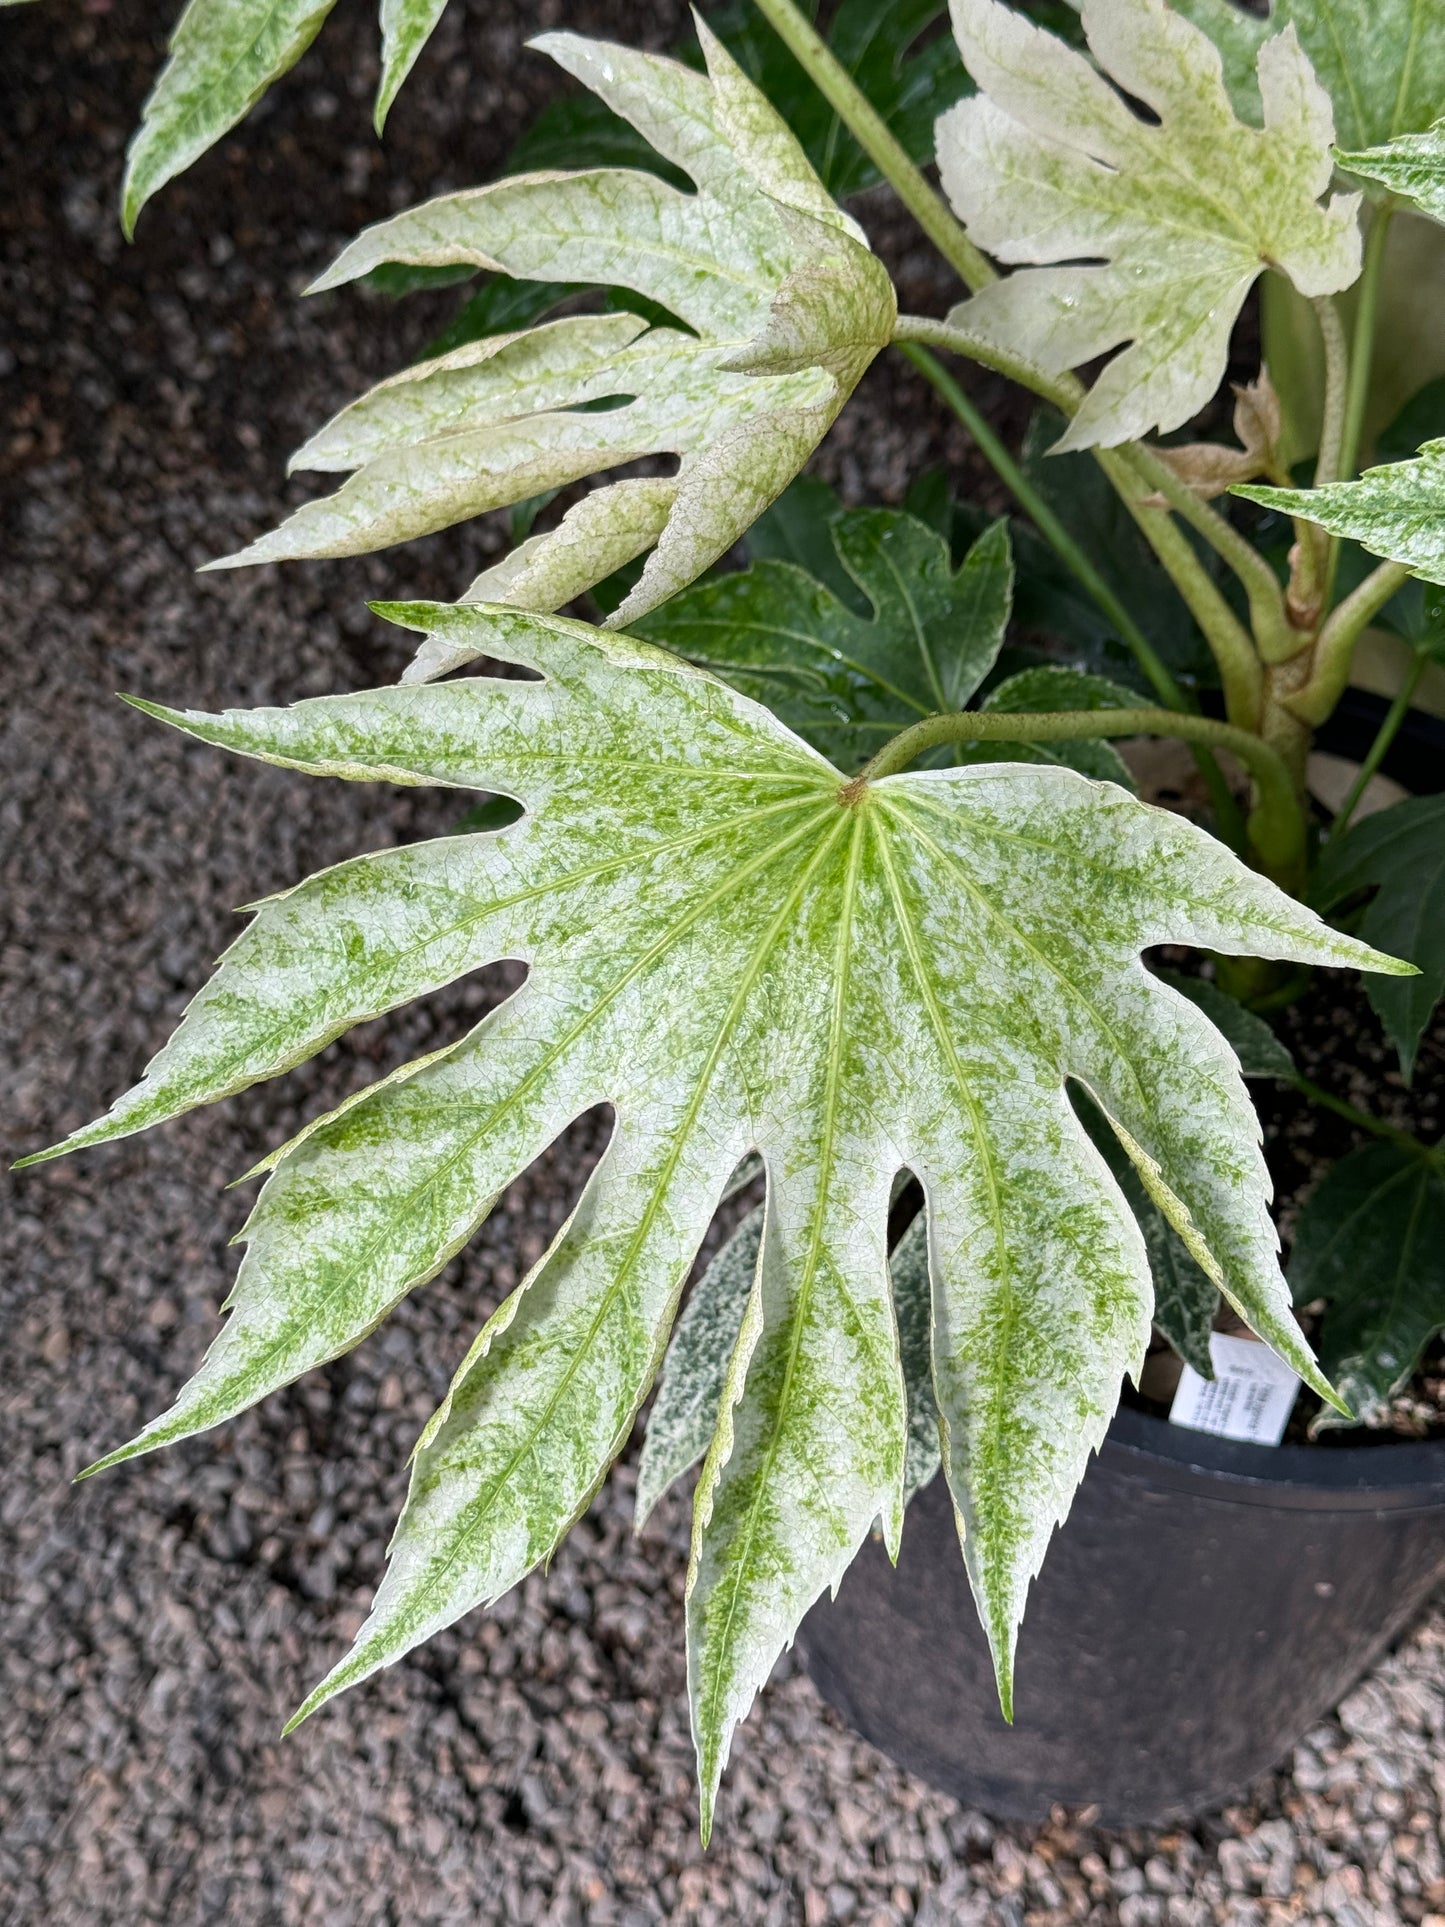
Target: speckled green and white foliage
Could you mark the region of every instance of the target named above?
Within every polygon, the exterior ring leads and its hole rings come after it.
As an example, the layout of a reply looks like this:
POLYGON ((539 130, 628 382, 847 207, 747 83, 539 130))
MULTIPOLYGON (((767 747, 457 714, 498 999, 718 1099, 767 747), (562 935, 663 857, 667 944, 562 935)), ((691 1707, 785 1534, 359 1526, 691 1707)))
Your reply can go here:
MULTIPOLYGON (((1445 222, 1445 118, 1423 131, 1404 135, 1380 146, 1362 151, 1338 151, 1337 158, 1343 167, 1406 200, 1438 222, 1445 222)), ((1445 9, 1442 9, 1440 39, 1445 43, 1445 9)))
POLYGON ((1357 479, 1306 490, 1285 489, 1262 485, 1239 485, 1231 491, 1257 503, 1318 524, 1333 535, 1357 540, 1371 554, 1403 564, 1425 581, 1445 586, 1445 438, 1424 443, 1414 459, 1370 468, 1357 479))
MULTIPOLYGON (((170 55, 144 105, 141 123, 130 146, 122 192, 122 224, 129 237, 143 206, 160 187, 186 169, 250 112, 270 86, 294 65, 319 32, 336 0, 189 0, 171 39, 170 55)), ((375 111, 376 131, 380 133, 393 100, 444 10, 447 0, 381 0, 382 64, 375 111)))
POLYGON ((473 586, 471 598, 551 611, 651 547, 640 582, 610 620, 620 627, 686 585, 728 549, 797 473, 894 327, 897 307, 889 278, 855 226, 826 193, 787 126, 701 23, 707 77, 671 60, 558 33, 534 42, 633 124, 697 184, 691 195, 646 172, 619 168, 517 177, 431 202, 364 232, 315 285, 334 288, 385 263, 482 266, 533 280, 624 286, 658 304, 685 325, 650 327, 634 314, 572 315, 517 334, 478 340, 393 377, 341 413, 299 451, 292 466, 355 473, 335 495, 307 504, 274 532, 213 568, 297 557, 349 555, 388 546, 650 455, 673 453, 681 459, 672 479, 622 482, 599 491, 473 586))
POLYGON ((1445 11, 1440 0, 1273 0, 1262 14, 1248 11, 1234 0, 1174 0, 1175 9, 1205 30, 1221 51, 1226 85, 1240 115, 1257 123, 1261 109, 1261 91, 1256 66, 1260 48, 1271 35, 1292 27, 1317 76, 1332 98, 1340 147, 1361 149, 1422 129, 1445 112, 1445 11))
POLYGON ((950 317, 959 327, 1056 374, 1130 343, 1102 372, 1057 447, 1112 445, 1184 423, 1213 396, 1225 373, 1230 332, 1249 289, 1266 266, 1278 267, 1309 297, 1338 292, 1360 272, 1357 196, 1339 194, 1319 204, 1333 174, 1331 103, 1289 30, 1262 43, 1257 61, 1265 120, 1262 130, 1237 119, 1223 86, 1219 54, 1207 36, 1160 0, 1082 0, 1082 21, 1097 65, 997 0, 952 0, 954 27, 967 66, 981 91, 940 118, 936 142, 944 186, 975 242, 1005 263, 1032 264, 979 292, 950 317), (1145 121, 1125 93, 1154 111, 1159 123, 1145 121))
POLYGON ((1316 963, 1396 967, 1318 921, 1190 823, 1067 770, 1014 765, 906 772, 860 788, 746 696, 639 640, 505 607, 401 605, 396 619, 538 672, 542 680, 464 679, 215 715, 157 712, 203 740, 314 774, 503 792, 526 810, 510 828, 364 855, 265 902, 135 1090, 61 1149, 118 1138, 303 1061, 346 1028, 501 957, 525 961, 526 984, 462 1040, 366 1090, 281 1149, 242 1236, 248 1246, 221 1334, 176 1405, 104 1464, 204 1429, 353 1345, 465 1244, 505 1186, 587 1107, 614 1106, 611 1142, 550 1250, 484 1327, 423 1439, 386 1577, 356 1644, 303 1709, 362 1679, 543 1562, 598 1488, 654 1378, 699 1240, 740 1159, 759 1152, 767 1182, 762 1247, 697 1498, 688 1612, 690 1676, 706 1826, 732 1732, 810 1603, 839 1578, 876 1518, 896 1545, 903 1502, 907 1417, 885 1243, 891 1185, 904 1169, 927 1196, 935 1392, 967 1564, 1009 1704, 1013 1642, 1028 1585, 1148 1338, 1152 1286, 1137 1225, 1066 1099, 1066 1077, 1083 1082, 1252 1327, 1321 1387, 1280 1278, 1256 1123, 1232 1051, 1196 1008, 1142 969, 1140 950, 1168 941, 1316 963))

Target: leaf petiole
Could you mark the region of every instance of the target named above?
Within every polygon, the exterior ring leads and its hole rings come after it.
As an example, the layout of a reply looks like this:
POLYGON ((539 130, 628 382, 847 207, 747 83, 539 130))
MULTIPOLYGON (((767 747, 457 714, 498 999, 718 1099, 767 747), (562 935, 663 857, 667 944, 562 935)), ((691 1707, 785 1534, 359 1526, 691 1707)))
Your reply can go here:
POLYGON ((1306 843, 1306 821, 1286 763, 1271 746, 1252 733, 1216 719, 1154 707, 1128 709, 1045 712, 963 711, 929 717, 894 736, 843 790, 844 799, 856 798, 869 783, 898 772, 926 750, 946 744, 994 741, 1025 742, 1163 736, 1230 751, 1250 770, 1257 787, 1257 802, 1249 821, 1250 837, 1265 873, 1298 887, 1303 878, 1306 843))

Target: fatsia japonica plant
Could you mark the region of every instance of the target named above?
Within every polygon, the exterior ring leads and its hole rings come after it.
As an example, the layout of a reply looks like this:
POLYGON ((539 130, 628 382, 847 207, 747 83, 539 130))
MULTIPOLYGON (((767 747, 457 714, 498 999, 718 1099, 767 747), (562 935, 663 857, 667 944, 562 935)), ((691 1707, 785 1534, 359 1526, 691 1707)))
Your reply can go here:
MULTIPOLYGON (((298 1719, 538 1567, 585 1509, 658 1384, 639 1471, 638 1517, 699 1460, 687 1605, 687 1655, 706 1833, 732 1732, 799 1622, 877 1524, 896 1554, 907 1498, 942 1467, 1007 1713, 1017 1628, 1047 1544, 1156 1328, 1203 1373, 1221 1298, 1315 1390, 1323 1426, 1377 1415, 1444 1320, 1445 1166, 1433 1150, 1308 1083, 1263 1017, 1320 965, 1359 967, 1407 1070, 1445 982, 1445 809, 1428 797, 1352 821, 1429 662, 1445 657, 1445 426, 1360 476, 1380 283, 1398 205, 1442 212, 1445 16, 1440 0, 1348 7, 1284 0, 1267 19, 1222 0, 1091 0, 1045 27, 996 0, 954 0, 951 41, 926 39, 939 7, 845 0, 826 40, 790 0, 757 0, 761 22, 697 27, 701 65, 552 32, 536 43, 595 97, 551 122, 546 165, 433 201, 364 232, 316 286, 478 280, 437 349, 340 411, 294 460, 348 478, 217 566, 366 552, 511 506, 516 544, 454 602, 379 605, 420 640, 399 686, 217 716, 140 706, 208 743, 319 776, 445 786, 491 798, 453 837, 355 858, 263 903, 135 1089, 45 1157, 135 1132, 296 1065, 351 1028, 500 958, 525 962, 526 983, 466 1037, 363 1091, 267 1158, 226 1323, 179 1400, 100 1467, 209 1428, 354 1345, 465 1246, 506 1186, 585 1109, 612 1106, 610 1144, 551 1248, 482 1327, 417 1447, 410 1491, 370 1619, 298 1719), (845 509, 802 470, 875 357, 898 347, 964 422, 1022 511, 990 522, 921 476, 903 509, 845 509), (1286 1283, 1246 1077, 1291 1081, 1373 1134, 1306 1206, 1286 1283), (1231 442, 1213 412, 1250 290, 1268 273, 1313 304, 1322 348, 1319 446, 1300 457, 1268 369, 1236 388, 1231 442), (1352 788, 1331 817, 1308 792, 1308 753, 1372 624, 1411 651, 1405 679, 1352 788), (964 285, 945 318, 900 315, 890 277, 838 195, 886 179, 964 285), (1189 744, 1209 795, 1209 827, 1140 802, 1114 741, 1151 735, 1189 744), (1009 376, 1042 404, 1021 455, 1005 447, 938 353, 1009 376), (763 1194, 685 1302, 684 1285, 720 1200, 760 1180, 763 1194), (1160 944, 1204 950, 1213 978, 1145 965, 1160 944), (1371 1298, 1368 1239, 1390 1246, 1396 1290, 1371 1298), (1292 1307, 1326 1300, 1316 1362, 1292 1307), (483 658, 530 675, 457 674, 483 658)), ((235 0, 193 0, 131 162, 129 200, 188 158, 174 127, 182 88, 251 17, 235 0)), ((188 123, 193 149, 285 62, 253 39, 249 67, 212 65, 188 123)), ((388 5, 383 107, 440 8, 388 5)))

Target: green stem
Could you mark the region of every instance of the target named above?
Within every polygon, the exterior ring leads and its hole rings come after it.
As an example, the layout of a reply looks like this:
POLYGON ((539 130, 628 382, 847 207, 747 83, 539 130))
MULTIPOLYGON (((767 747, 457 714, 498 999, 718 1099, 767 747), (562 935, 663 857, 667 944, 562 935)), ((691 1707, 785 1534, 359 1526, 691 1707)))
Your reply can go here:
POLYGON ((1032 362, 952 323, 902 313, 895 324, 893 339, 922 370, 925 362, 912 352, 914 344, 942 349, 974 361, 1014 381, 1052 403, 1068 416, 1076 411, 1082 390, 1073 376, 1053 377, 1032 362))
POLYGON ((1371 377, 1385 249, 1396 203, 1388 200, 1376 210, 1365 245, 1349 364, 1349 381, 1344 405, 1338 473, 1341 479, 1352 479, 1358 460, 1371 377))
POLYGON ((1202 564, 1193 547, 1166 511, 1148 504, 1154 488, 1133 464, 1130 449, 1098 449, 1092 451, 1203 631, 1218 665, 1229 719, 1244 729, 1255 729, 1260 719, 1263 695, 1263 669, 1254 642, 1202 564))
POLYGON ((1266 660, 1286 660, 1307 645, 1307 639, 1289 623, 1283 588, 1266 559, 1217 511, 1208 504, 1146 446, 1132 443, 1123 452, 1136 470, 1215 551, 1240 581, 1247 596, 1255 639, 1266 660))
POLYGON ((1314 477, 1314 487, 1323 486, 1340 478, 1347 404, 1347 390, 1351 388, 1349 351, 1346 344, 1344 328, 1334 301, 1326 295, 1312 302, 1322 336, 1325 359, 1325 388, 1319 448, 1314 477))
MULTIPOLYGON (((929 351, 917 343, 930 337, 921 331, 899 340, 900 349, 936 390, 962 422, 982 454, 1033 521, 1046 542, 1070 570, 1130 650, 1156 694, 1169 708, 1185 712, 1195 705, 1157 653, 1136 621, 963 389, 929 351)), ((1190 745, 1207 790, 1219 835, 1235 850, 1243 847, 1245 825, 1237 802, 1212 751, 1201 744, 1190 745)))
MULTIPOLYGON (((1365 245, 1352 341, 1350 350, 1348 382, 1344 400, 1336 472, 1339 479, 1351 480, 1356 472, 1371 381, 1384 257, 1396 203, 1389 199, 1375 211, 1365 245)), ((1330 538, 1325 574, 1323 608, 1330 608, 1341 551, 1339 538, 1330 538)))
POLYGON ((1365 1132, 1427 1154, 1434 1152, 1438 1147, 1427 1145, 1413 1134, 1378 1119, 1333 1094, 1304 1076, 1295 1074, 1289 1081, 1303 1096, 1347 1120, 1365 1132))
POLYGON ((759 11, 790 51, 919 224, 971 292, 997 278, 996 271, 927 180, 829 46, 791 0, 755 0, 759 11))
POLYGON ((1427 657, 1421 652, 1415 655, 1400 689, 1386 714, 1347 794, 1331 826, 1331 838, 1338 836, 1347 828, 1369 783, 1377 772, 1404 719, 1427 664, 1427 657))
POLYGON ((1411 577, 1411 570, 1403 563, 1383 562, 1334 608, 1320 632, 1309 682, 1287 701, 1289 709, 1303 721, 1317 727, 1331 714, 1346 686, 1355 646, 1374 616, 1411 577))
POLYGON ((1186 694, 1122 603, 960 385, 925 347, 914 345, 916 337, 900 342, 901 350, 955 413, 987 460, 1037 526, 1044 539, 1076 577, 1130 649, 1158 697, 1171 708, 1185 711, 1189 706, 1186 694))
POLYGON ((1040 742, 1146 736, 1172 737, 1231 752, 1250 769, 1259 798, 1248 828, 1266 872, 1298 888, 1303 873, 1306 842, 1306 821, 1285 763, 1271 747, 1250 732, 1211 718, 1159 708, 1140 707, 1109 710, 1042 712, 962 711, 928 717, 892 738, 845 788, 845 795, 853 799, 870 783, 902 770, 918 755, 943 744, 987 741, 1040 742))

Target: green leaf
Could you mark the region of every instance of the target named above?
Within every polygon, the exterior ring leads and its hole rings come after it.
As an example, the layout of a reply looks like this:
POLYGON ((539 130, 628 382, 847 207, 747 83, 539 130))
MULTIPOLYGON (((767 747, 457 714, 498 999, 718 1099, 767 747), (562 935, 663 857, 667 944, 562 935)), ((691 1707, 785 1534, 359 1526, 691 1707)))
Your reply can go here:
POLYGON ((1100 375, 1058 445, 1064 449, 1113 444, 1185 422, 1213 396, 1225 374, 1230 334, 1250 287, 1267 265, 1280 269, 1308 296, 1338 292, 1360 273, 1357 195, 1318 204, 1333 175, 1331 107, 1291 34, 1266 42, 1258 60, 1267 107, 1263 131, 1236 119, 1224 89, 1216 50, 1205 35, 1159 0, 1084 0, 1082 20, 1097 65, 995 0, 954 0, 954 29, 981 94, 952 108, 938 124, 939 163, 945 189, 977 244, 1022 270, 980 291, 950 317, 958 326, 1056 374, 1129 343, 1100 375), (1142 101, 1159 119, 1144 120, 1130 102, 1142 101))
POLYGON ((1422 212, 1438 222, 1445 222, 1445 120, 1438 121, 1425 131, 1406 134, 1380 146, 1358 151, 1336 151, 1339 164, 1350 172, 1365 177, 1395 195, 1413 203, 1422 212))
POLYGON ((1332 98, 1338 139, 1343 147, 1364 148, 1425 127, 1445 112, 1445 37, 1442 33, 1437 0, 1274 0, 1261 17, 1227 0, 1173 0, 1177 10, 1208 33, 1223 54, 1226 85, 1242 117, 1257 122, 1262 107, 1255 60, 1269 36, 1292 26, 1315 74, 1332 98))
POLYGON ((745 572, 718 575, 694 586, 633 626, 636 632, 713 671, 761 702, 844 769, 855 769, 899 730, 927 715, 964 706, 992 666, 1001 645, 1009 614, 1012 572, 1007 526, 997 522, 973 547, 956 572, 944 540, 909 516, 885 509, 840 512, 827 526, 839 565, 866 600, 868 615, 857 615, 826 586, 791 563, 764 559, 745 572))
POLYGON ((1415 459, 1369 468, 1356 480, 1297 490, 1255 485, 1239 485, 1230 492, 1280 512, 1312 521, 1334 535, 1352 538, 1372 554, 1402 563, 1428 582, 1445 587, 1445 439, 1425 442, 1415 459))
MULTIPOLYGON (((521 281, 503 274, 488 275, 475 294, 470 297, 443 330, 429 343, 420 360, 436 361, 469 344, 497 336, 510 335, 537 322, 568 299, 585 292, 587 284, 521 281)), ((473 274, 476 270, 469 264, 438 269, 408 268, 389 263, 363 277, 369 283, 376 275, 473 274)))
POLYGON ((815 476, 805 473, 797 477, 750 528, 743 540, 749 561, 775 560, 791 563, 827 587, 836 598, 856 614, 866 615, 872 605, 842 563, 831 527, 844 510, 833 488, 815 476))
POLYGON ((389 1570, 356 1644, 303 1709, 364 1678, 545 1561, 606 1474, 656 1373, 689 1269, 716 1204, 748 1151, 761 1154, 768 1184, 762 1251, 696 1501, 688 1647, 706 1826, 733 1728, 812 1601, 839 1578, 876 1518, 897 1545, 908 1418, 886 1262, 894 1174, 914 1172, 927 1196, 934 1314, 933 1375, 967 1565, 1009 1706, 1013 1644, 1028 1585, 1147 1340, 1153 1286, 1137 1226, 1064 1094, 1071 1077, 1093 1092, 1165 1214, 1250 1323, 1324 1394, 1279 1275, 1255 1120, 1233 1054, 1200 1012, 1140 967, 1143 949, 1171 941, 1308 962, 1401 968, 1326 926, 1190 823, 1067 770, 1010 764, 907 772, 858 789, 768 711, 704 672, 635 638, 512 609, 396 607, 397 619, 534 672, 313 699, 282 710, 158 713, 199 739, 312 774, 513 795, 527 813, 511 827, 360 856, 265 902, 137 1087, 64 1149, 120 1137, 300 1063, 345 1029, 505 957, 527 964, 526 983, 468 1035, 358 1094, 271 1157, 223 1331, 177 1403, 105 1464, 207 1428, 354 1344, 466 1243, 498 1195, 583 1110, 610 1103, 614 1135, 554 1244, 481 1331, 419 1447, 389 1570))
POLYGON ((504 171, 507 175, 614 168, 640 169, 654 174, 685 192, 691 185, 686 173, 663 158, 642 132, 596 95, 571 95, 548 104, 508 151, 504 171))
POLYGON ((1151 1196, 1110 1124, 1086 1091, 1077 1088, 1070 1094, 1075 1108, 1123 1194, 1144 1239, 1153 1287, 1152 1322, 1177 1355, 1208 1381, 1215 1377, 1209 1341, 1221 1297, 1216 1283, 1190 1253, 1151 1196))
POLYGON ((1398 1050, 1406 1077, 1410 1077, 1419 1041, 1445 988, 1445 795, 1408 799, 1359 821, 1328 843, 1315 875, 1313 893, 1316 904, 1327 913, 1364 889, 1376 890, 1359 927, 1366 941, 1389 946, 1391 952, 1416 966, 1418 973, 1389 983, 1367 982, 1369 998, 1398 1050))
MULTIPOLYGON (((983 711, 1014 713, 1137 707, 1137 693, 1096 675, 1059 665, 1040 665, 1026 669, 998 684, 980 706, 983 711)), ((1137 787, 1117 749, 1105 741, 1084 739, 1042 744, 988 742, 960 749, 959 760, 969 762, 1021 761, 1070 767, 1089 777, 1115 782, 1132 793, 1137 787)))
POLYGON ((652 482, 648 514, 604 488, 528 553, 529 606, 537 606, 538 580, 557 581, 555 608, 651 547, 639 581, 607 621, 622 627, 689 583, 730 548, 801 467, 894 327, 896 304, 886 272, 813 174, 789 129, 702 26, 708 77, 672 61, 558 33, 535 42, 636 127, 697 186, 686 194, 648 173, 622 169, 524 176, 431 202, 365 232, 316 285, 325 288, 365 276, 383 261, 423 267, 467 263, 520 278, 619 285, 674 314, 684 326, 648 326, 635 314, 570 315, 522 333, 469 342, 393 377, 343 412, 300 451, 293 465, 356 471, 336 494, 306 504, 277 530, 211 568, 297 557, 353 555, 413 538, 647 456, 676 453, 681 464, 665 486, 652 482))
POLYGON ((703 1459, 716 1431, 728 1369, 754 1281, 763 1233, 764 1212, 761 1205, 745 1217, 696 1284, 678 1320, 659 1375, 658 1394, 649 1418, 638 1469, 635 1503, 635 1526, 639 1531, 665 1491, 703 1459))
POLYGON ((129 238, 143 204, 165 183, 184 170, 247 114, 271 83, 298 61, 319 31, 335 0, 188 0, 171 40, 169 58, 143 108, 141 124, 130 145, 122 189, 122 225, 129 238))
MULTIPOLYGON (((1391 1142, 1374 1142, 1349 1154, 1331 1169, 1306 1204, 1298 1222, 1289 1273, 1297 1305, 1324 1298, 1326 1311, 1319 1339, 1322 1362, 1360 1423, 1382 1418, 1390 1397, 1407 1383, 1428 1343, 1445 1328, 1445 1167, 1434 1153, 1391 1142)), ((1329 1409, 1314 1422, 1314 1431, 1350 1422, 1329 1409)))

